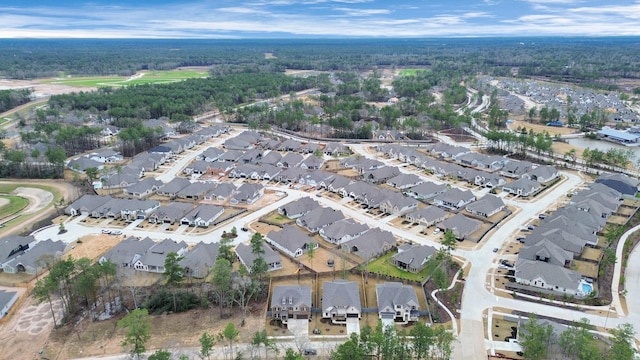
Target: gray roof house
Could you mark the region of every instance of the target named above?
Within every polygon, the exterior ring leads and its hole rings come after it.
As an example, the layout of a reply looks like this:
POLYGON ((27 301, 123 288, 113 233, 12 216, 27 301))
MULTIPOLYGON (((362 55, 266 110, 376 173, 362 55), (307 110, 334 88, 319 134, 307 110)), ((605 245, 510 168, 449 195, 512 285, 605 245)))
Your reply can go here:
POLYGON ((348 318, 360 319, 362 310, 360 299, 360 294, 358 284, 354 282, 342 280, 336 280, 331 282, 327 281, 323 283, 322 298, 322 318, 329 319, 335 324, 346 324, 348 318))
POLYGON ((525 246, 521 248, 518 256, 523 259, 546 262, 550 264, 556 265, 569 268, 574 257, 573 253, 562 248, 548 239, 544 239, 530 246, 525 246))
POLYGON ((306 172, 299 178, 298 182, 303 185, 306 185, 314 187, 326 187, 332 180, 335 176, 335 174, 320 170, 316 170, 314 171, 306 172))
POLYGON ((146 219, 151 213, 154 210, 160 206, 159 201, 149 200, 127 199, 114 198, 103 205, 93 210, 90 216, 94 218, 107 218, 122 219, 128 221, 132 221, 138 219, 146 219))
POLYGON ((594 182, 605 185, 619 192, 624 195, 634 197, 638 191, 640 184, 639 180, 620 173, 613 174, 603 174, 598 177, 594 182))
POLYGON ((329 242, 336 244, 341 244, 361 235, 370 229, 367 225, 359 223, 350 218, 346 218, 335 222, 320 229, 319 233, 322 238, 329 242))
POLYGON ((564 250, 569 251, 578 256, 580 256, 586 244, 586 240, 572 233, 567 231, 561 227, 554 227, 548 228, 538 227, 529 235, 525 237, 524 242, 525 246, 532 246, 541 241, 547 240, 552 242, 564 250))
POLYGON ((95 209, 103 205, 112 200, 111 196, 88 195, 84 195, 75 201, 70 205, 66 207, 64 213, 70 216, 84 215, 88 215, 92 213, 95 209))
POLYGON ((402 215, 413 210, 417 208, 418 204, 417 200, 413 198, 405 196, 399 193, 395 194, 395 195, 388 197, 384 201, 380 202, 379 206, 380 210, 388 214, 398 215, 402 215))
POLYGON ((577 296, 583 295, 580 288, 582 275, 578 272, 556 265, 541 261, 528 260, 520 257, 515 264, 515 279, 518 283, 529 286, 553 291, 558 293, 577 296))
POLYGON ((317 156, 316 156, 312 154, 308 156, 299 164, 300 168, 307 170, 317 170, 321 168, 325 161, 323 157, 317 156))
POLYGON ((340 210, 336 210, 331 208, 317 207, 312 210, 306 214, 298 218, 296 221, 297 224, 302 227, 313 233, 318 232, 322 228, 330 224, 340 220, 344 219, 344 215, 340 210))
POLYGON ((0 290, 0 320, 7 315, 12 307, 19 298, 17 291, 10 291, 0 290))
POLYGON ((16 256, 22 254, 23 252, 36 244, 36 239, 32 236, 26 236, 11 235, 0 238, 0 270, 2 269, 5 262, 7 262, 16 256))
POLYGON ((303 175, 307 173, 305 170, 298 168, 287 168, 278 173, 273 180, 285 183, 294 183, 298 182, 303 175))
POLYGON ((215 201, 227 201, 236 190, 235 184, 229 183, 219 183, 216 188, 210 191, 204 196, 204 200, 215 201))
POLYGON ((109 175, 105 178, 103 178, 102 184, 102 188, 105 189, 124 188, 132 185, 140 181, 141 173, 139 170, 134 169, 130 167, 124 167, 121 174, 115 173, 109 175))
POLYGON ((218 160, 218 158, 223 154, 226 152, 223 150, 213 146, 208 148, 204 151, 198 156, 195 158, 198 160, 203 160, 208 162, 212 162, 218 160))
POLYGON ((443 193, 436 196, 433 200, 434 205, 456 210, 464 207, 472 202, 476 200, 476 199, 472 192, 468 190, 461 190, 457 188, 451 188, 443 193))
POLYGON ((404 193, 405 194, 420 200, 424 200, 432 198, 438 195, 444 193, 448 189, 446 184, 436 184, 428 181, 417 185, 405 190, 404 193))
POLYGON ((123 160, 123 156, 118 152, 111 149, 103 149, 89 154, 89 159, 97 161, 101 163, 113 163, 118 162, 123 160))
POLYGON ((148 219, 149 223, 156 224, 165 223, 169 224, 173 224, 180 221, 181 218, 193 208, 193 205, 188 203, 173 202, 166 205, 159 207, 150 214, 148 219))
POLYGON ((532 180, 527 177, 523 177, 519 179, 507 184, 503 185, 502 190, 510 194, 524 197, 528 197, 533 195, 541 189, 542 187, 540 183, 536 181, 532 180))
POLYGON ((184 257, 180 264, 185 270, 186 276, 201 279, 206 277, 214 266, 219 252, 219 243, 207 243, 199 242, 189 251, 184 254, 184 257))
POLYGON ((156 192, 163 184, 161 181, 154 178, 146 178, 137 183, 132 185, 128 187, 123 190, 124 195, 131 197, 139 198, 143 198, 148 196, 156 192))
POLYGON ((417 185, 426 182, 422 178, 414 174, 408 174, 402 173, 386 181, 387 185, 391 186, 398 189, 405 189, 413 187, 417 185))
POLYGON ((104 167, 104 163, 82 156, 76 159, 70 160, 66 166, 72 170, 77 171, 83 173, 89 168, 95 168, 100 170, 104 167))
MULTIPOLYGON (((277 270, 282 268, 282 259, 280 254, 272 249, 268 244, 262 242, 262 250, 265 252, 262 256, 268 266, 268 271, 272 271, 277 270)), ((252 249, 250 244, 240 243, 235 249, 237 255, 240 262, 244 265, 247 270, 251 269, 255 260, 257 258, 256 254, 252 254, 252 249)))
POLYGON ((533 163, 527 161, 509 160, 501 170, 500 173, 505 176, 513 178, 518 178, 525 174, 533 169, 533 163))
POLYGON ((184 255, 188 248, 187 244, 183 241, 179 243, 171 239, 164 239, 164 240, 151 246, 133 265, 134 269, 141 271, 146 271, 150 272, 163 273, 165 270, 164 266, 166 257, 170 252, 175 252, 180 256, 184 255))
POLYGON ((48 239, 49 240, 40 241, 34 244, 27 250, 22 253, 15 256, 2 264, 2 268, 5 273, 14 274, 21 272, 24 272, 28 274, 36 274, 47 267, 47 264, 42 262, 42 258, 46 256, 53 256, 54 259, 60 259, 67 245, 67 244, 61 241, 55 241, 48 239))
POLYGON ((280 320, 283 324, 287 324, 289 319, 307 319, 310 317, 312 304, 312 294, 310 286, 300 285, 280 285, 274 287, 271 296, 271 303, 270 307, 273 319, 280 320))
POLYGON ((434 206, 427 206, 427 207, 419 209, 406 213, 404 216, 407 221, 424 225, 428 227, 445 220, 449 213, 442 209, 438 207, 434 206))
POLYGON ((147 237, 143 239, 139 239, 135 237, 130 237, 123 240, 116 245, 104 254, 98 261, 101 264, 108 260, 110 261, 119 267, 132 267, 135 262, 152 246, 156 243, 153 240, 147 237))
POLYGON ((378 228, 372 228, 361 235, 350 240, 342 244, 342 249, 351 253, 352 253, 365 260, 370 260, 386 252, 396 245, 396 240, 391 232, 385 231, 378 228))
POLYGON ((296 140, 292 139, 286 139, 278 146, 277 150, 280 151, 295 151, 299 149, 302 145, 302 143, 296 140))
POLYGON ((436 249, 430 246, 422 245, 412 245, 406 244, 398 247, 398 253, 391 257, 391 264, 402 270, 414 273, 418 273, 424 268, 431 257, 436 253, 436 249))
POLYGON ((302 197, 278 208, 278 213, 287 217, 290 219, 296 219, 306 214, 312 210, 320 206, 317 201, 312 198, 308 197, 302 197))
POLYGON ((460 213, 459 213, 451 217, 436 225, 443 230, 450 230, 453 232, 457 239, 461 240, 465 239, 469 239, 470 235, 480 229, 482 225, 482 222, 474 219, 469 218, 460 213))
POLYGON ((343 189, 351 183, 352 181, 351 179, 341 175, 336 175, 326 187, 329 191, 336 193, 343 189))
POLYGON ((412 286, 403 284, 399 282, 386 282, 381 284, 376 284, 376 293, 378 308, 378 312, 380 320, 393 320, 399 323, 406 324, 412 321, 417 321, 419 316, 419 304, 415 290, 412 286))
POLYGON ((323 153, 330 156, 342 156, 350 154, 350 150, 349 147, 343 144, 335 142, 328 142, 323 150, 323 153))
POLYGON ((198 200, 203 199, 205 195, 209 192, 215 188, 215 184, 208 182, 196 182, 190 184, 181 190, 177 193, 177 197, 184 199, 193 200, 198 200))
POLYGON ((285 155, 278 160, 274 165, 287 168, 296 167, 301 164, 301 163, 304 159, 304 157, 298 153, 294 153, 290 152, 285 155))
POLYGON ((216 219, 218 219, 224 212, 224 208, 221 206, 206 204, 200 204, 195 208, 190 211, 180 219, 180 223, 183 225, 195 226, 199 227, 206 228, 213 225, 216 219))
POLYGON ((541 183, 546 183, 559 177, 559 171, 553 166, 546 165, 544 166, 539 166, 530 171, 522 176, 541 183))
POLYGON ((183 189, 190 185, 192 183, 188 179, 184 178, 174 178, 169 182, 165 184, 157 190, 157 194, 163 196, 173 197, 177 196, 178 192, 183 189))
POLYGON ((264 187, 259 184, 245 183, 240 186, 232 196, 230 202, 232 204, 241 204, 239 203, 253 204, 264 195, 264 187))
POLYGON ((357 172, 361 174, 367 171, 371 171, 385 166, 383 162, 376 160, 357 155, 354 155, 347 158, 340 160, 341 165, 346 168, 350 168, 357 172))
POLYGON ((260 159, 260 163, 263 164, 267 164, 277 166, 277 164, 281 161, 282 157, 282 156, 279 152, 275 151, 271 151, 265 155, 260 159))
POLYGON ((470 213, 478 216, 485 217, 490 217, 499 212, 505 209, 505 205, 502 199, 494 195, 488 194, 480 199, 466 206, 466 210, 470 213))
POLYGON ((363 173, 362 179, 374 184, 378 184, 385 183, 389 180, 399 175, 401 171, 397 167, 393 166, 385 166, 380 168, 363 173))
POLYGON ((300 256, 312 248, 314 249, 318 247, 318 244, 311 238, 297 227, 293 225, 286 225, 279 231, 275 231, 273 230, 268 233, 265 239, 267 242, 286 254, 294 258, 300 256))

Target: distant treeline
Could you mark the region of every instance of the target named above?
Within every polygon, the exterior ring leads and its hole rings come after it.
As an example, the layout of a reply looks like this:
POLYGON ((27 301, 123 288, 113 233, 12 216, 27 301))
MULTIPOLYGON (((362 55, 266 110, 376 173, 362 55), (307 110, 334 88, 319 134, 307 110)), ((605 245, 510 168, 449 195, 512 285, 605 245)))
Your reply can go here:
POLYGON ((17 90, 0 90, 0 112, 4 112, 11 109, 24 104, 31 100, 32 89, 19 89, 17 90))
POLYGON ((541 38, 432 39, 306 40, 45 40, 0 40, 0 76, 20 79, 69 75, 130 75, 140 70, 164 70, 184 66, 213 66, 213 72, 227 72, 231 69, 241 69, 246 72, 246 67, 269 68, 273 71, 282 71, 286 68, 328 71, 359 71, 390 67, 427 68, 443 66, 469 74, 510 75, 513 69, 518 68, 518 76, 539 76, 602 88, 616 88, 618 78, 640 78, 640 40, 635 37, 607 38, 541 38), (264 53, 272 53, 276 59, 265 59, 264 53))

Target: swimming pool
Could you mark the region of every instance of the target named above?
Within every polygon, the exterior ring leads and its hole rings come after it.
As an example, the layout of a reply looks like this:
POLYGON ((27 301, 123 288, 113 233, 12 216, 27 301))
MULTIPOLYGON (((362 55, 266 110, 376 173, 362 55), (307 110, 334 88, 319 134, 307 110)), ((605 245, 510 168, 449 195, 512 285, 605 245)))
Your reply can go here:
POLYGON ((589 283, 582 281, 581 280, 580 290, 585 296, 591 294, 591 293, 593 290, 593 285, 589 283))

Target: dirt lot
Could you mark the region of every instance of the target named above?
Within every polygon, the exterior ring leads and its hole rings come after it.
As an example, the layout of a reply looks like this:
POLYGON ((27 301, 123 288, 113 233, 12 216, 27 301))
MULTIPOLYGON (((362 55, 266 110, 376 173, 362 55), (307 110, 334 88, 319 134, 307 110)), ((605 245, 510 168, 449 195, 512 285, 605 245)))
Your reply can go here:
POLYGON ((69 244, 69 248, 67 252, 65 252, 65 256, 72 256, 75 260, 84 257, 94 260, 96 260, 101 256, 124 239, 124 236, 106 235, 102 234, 100 235, 93 235, 85 236, 69 244))

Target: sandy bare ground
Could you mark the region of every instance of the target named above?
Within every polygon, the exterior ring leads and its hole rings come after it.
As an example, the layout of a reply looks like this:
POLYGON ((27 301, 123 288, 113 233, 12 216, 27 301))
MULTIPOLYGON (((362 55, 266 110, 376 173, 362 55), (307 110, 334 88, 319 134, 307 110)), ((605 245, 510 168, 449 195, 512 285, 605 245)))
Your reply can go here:
POLYGON ((24 214, 30 214, 35 213, 43 209, 49 205, 53 200, 54 196, 51 192, 38 188, 22 187, 18 187, 14 192, 15 195, 29 199, 29 205, 23 211, 24 214))
POLYGON ((0 198, 0 208, 10 203, 9 199, 4 198, 0 198))
POLYGON ((510 130, 514 131, 520 127, 526 128, 527 130, 532 129, 537 133, 548 132, 552 136, 557 134, 562 135, 571 134, 576 132, 576 129, 565 127, 553 127, 539 124, 535 124, 523 121, 516 120, 509 124, 508 125, 510 130))
POLYGON ((26 80, 4 79, 0 79, 0 89, 11 89, 32 88, 36 97, 37 98, 50 97, 48 96, 83 91, 93 91, 97 88, 87 87, 79 88, 75 86, 64 85, 60 84, 51 84, 43 83, 38 80, 26 80))

